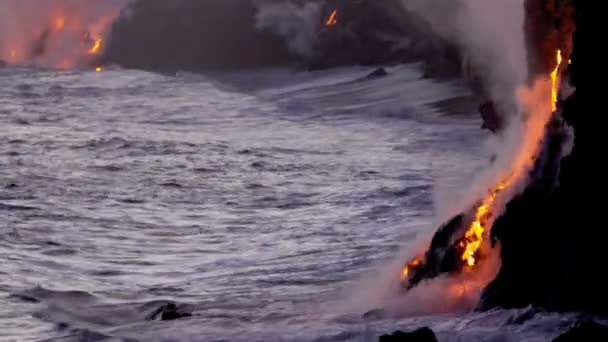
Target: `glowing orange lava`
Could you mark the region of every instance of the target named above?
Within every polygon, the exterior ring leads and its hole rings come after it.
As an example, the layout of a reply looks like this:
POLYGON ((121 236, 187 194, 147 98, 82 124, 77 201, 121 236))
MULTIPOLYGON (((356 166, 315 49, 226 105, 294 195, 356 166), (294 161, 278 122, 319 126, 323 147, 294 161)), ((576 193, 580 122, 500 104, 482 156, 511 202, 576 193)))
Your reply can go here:
POLYGON ((327 25, 325 26, 332 26, 336 24, 337 24, 337 14, 338 14, 337 10, 334 10, 330 15, 327 20, 325 24, 327 25))
MULTIPOLYGON (((475 214, 471 223, 463 236, 458 242, 457 247, 464 265, 472 268, 478 264, 480 256, 480 250, 489 229, 492 224, 498 209, 497 199, 500 193, 516 184, 520 183, 534 163, 535 158, 539 151, 539 145, 543 138, 546 125, 551 119, 552 113, 557 110, 558 96, 560 85, 560 73, 563 60, 561 50, 557 50, 557 65, 550 75, 550 85, 545 78, 537 80, 532 87, 519 89, 518 93, 519 101, 525 111, 529 115, 525 123, 525 133, 521 138, 523 143, 511 164, 510 171, 506 177, 490 190, 488 194, 475 209, 475 214), (549 102, 547 97, 549 86, 551 91, 551 98, 549 102)), ((419 267, 424 259, 418 257, 409 262, 401 271, 401 281, 407 279, 413 269, 419 267)))
POLYGON ((86 52, 89 54, 93 55, 99 53, 101 49, 102 45, 103 39, 99 38, 95 38, 93 46, 86 52))
POLYGON ((56 19, 55 24, 55 29, 59 31, 63 29, 65 26, 65 19, 62 17, 60 17, 56 19))
POLYGON ((487 230, 493 214, 494 205, 496 201, 497 195, 507 188, 511 182, 512 178, 508 177, 491 190, 489 194, 476 209, 475 216, 473 221, 466 232, 463 239, 458 246, 464 250, 460 258, 465 262, 467 266, 472 267, 477 263, 478 253, 484 238, 484 234, 487 230))
POLYGON ((99 72, 103 71, 103 67, 101 66, 97 66, 95 69, 96 72, 99 72))
POLYGON ((559 73, 562 62, 562 57, 561 50, 557 50, 557 64, 555 68, 552 72, 551 74, 552 90, 552 110, 555 111, 557 110, 557 106, 559 89, 559 73))
POLYGON ((422 257, 416 257, 405 265, 402 270, 400 277, 401 281, 402 281, 406 280, 410 272, 410 270, 415 269, 421 266, 423 262, 423 261, 422 257))

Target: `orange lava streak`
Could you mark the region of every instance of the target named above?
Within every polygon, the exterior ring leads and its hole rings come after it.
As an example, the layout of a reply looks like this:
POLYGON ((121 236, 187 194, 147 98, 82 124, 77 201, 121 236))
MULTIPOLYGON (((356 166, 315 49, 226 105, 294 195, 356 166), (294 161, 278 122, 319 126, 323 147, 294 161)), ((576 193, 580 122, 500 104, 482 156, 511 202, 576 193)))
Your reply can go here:
POLYGON ((552 72, 551 74, 552 90, 552 110, 555 111, 557 110, 558 95, 559 89, 559 72, 562 62, 562 57, 561 50, 557 50, 557 64, 555 68, 552 72))
POLYGON ((336 24, 337 24, 337 10, 334 10, 330 15, 327 20, 325 24, 327 25, 325 26, 332 26, 336 24))
POLYGON ((422 257, 416 257, 411 261, 404 266, 401 273, 400 277, 401 281, 404 281, 408 276, 411 269, 415 269, 422 265, 423 261, 422 257))
POLYGON ((94 44, 87 52, 92 55, 95 54, 97 54, 100 50, 102 45, 103 39, 99 38, 98 38, 94 40, 94 44))
POLYGON ((484 235, 488 228, 488 225, 493 214, 494 205, 499 194, 509 186, 512 181, 512 177, 508 177, 491 190, 489 194, 476 209, 475 216, 473 221, 466 232, 463 240, 460 242, 459 247, 463 248, 463 252, 461 258, 469 267, 473 267, 477 262, 477 254, 483 241, 484 235))
POLYGON ((57 18, 55 22, 55 29, 59 31, 60 30, 62 30, 65 26, 65 19, 61 17, 59 18, 57 18))

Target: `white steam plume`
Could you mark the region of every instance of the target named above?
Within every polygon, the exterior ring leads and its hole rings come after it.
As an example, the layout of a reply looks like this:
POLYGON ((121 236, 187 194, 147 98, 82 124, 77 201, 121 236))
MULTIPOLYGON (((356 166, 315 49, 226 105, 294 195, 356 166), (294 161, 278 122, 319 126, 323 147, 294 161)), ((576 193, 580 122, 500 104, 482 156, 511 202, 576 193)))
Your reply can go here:
MULTIPOLYGON (((551 113, 550 80, 540 80, 532 87, 526 87, 528 71, 524 26, 525 12, 523 0, 400 0, 405 10, 425 19, 436 33, 459 47, 465 65, 481 76, 486 90, 499 107, 501 113, 509 113, 509 125, 500 142, 498 158, 489 169, 476 172, 473 185, 467 188, 467 193, 461 200, 462 210, 468 210, 481 198, 487 196, 489 190, 506 179, 512 179, 511 185, 497 201, 493 214, 498 215, 504 208, 505 203, 527 182, 527 173, 533 165, 533 161, 544 133, 544 127, 551 113)), ((370 308, 381 306, 401 313, 410 314, 447 311, 468 310, 475 306, 481 290, 493 279, 501 264, 497 249, 490 250, 487 241, 480 247, 485 261, 477 265, 476 271, 470 274, 464 273, 458 276, 442 276, 432 281, 425 282, 405 294, 397 286, 401 264, 415 255, 412 250, 402 252, 395 264, 389 266, 386 278, 375 275, 371 285, 364 282, 355 292, 375 291, 373 298, 358 294, 350 298, 362 298, 355 303, 370 308)), ((446 213, 437 213, 441 217, 445 217, 446 213)))
POLYGON ((291 52, 302 57, 311 57, 314 45, 319 28, 319 21, 321 9, 321 4, 318 2, 310 2, 298 4, 290 1, 278 2, 267 2, 257 1, 258 11, 256 18, 256 29, 269 31, 285 39, 287 45, 291 52))
POLYGON ((528 72, 524 34, 524 22, 525 16, 523 0, 401 0, 403 6, 406 10, 427 20, 435 31, 440 35, 451 41, 456 42, 460 48, 467 69, 472 69, 483 78, 484 84, 490 95, 501 106, 502 112, 514 113, 515 90, 525 82, 528 72))

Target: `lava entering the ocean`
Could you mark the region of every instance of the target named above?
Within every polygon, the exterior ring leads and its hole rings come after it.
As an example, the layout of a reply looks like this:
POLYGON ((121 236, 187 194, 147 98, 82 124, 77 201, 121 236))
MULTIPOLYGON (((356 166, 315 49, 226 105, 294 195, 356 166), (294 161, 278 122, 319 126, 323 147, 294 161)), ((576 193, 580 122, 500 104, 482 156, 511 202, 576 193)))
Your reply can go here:
POLYGON ((558 50, 556 60, 557 60, 557 64, 555 68, 552 72, 551 74, 552 90, 552 110, 555 111, 557 110, 559 87, 560 80, 559 79, 559 74, 562 63, 562 55, 561 50, 558 50))
POLYGON ((95 61, 99 59, 103 51, 105 38, 109 31, 111 25, 118 16, 123 5, 127 1, 117 0, 102 2, 87 0, 71 0, 47 2, 42 3, 31 0, 24 0, 7 5, 10 18, 0 15, 0 60, 9 65, 16 65, 33 64, 45 67, 64 69, 77 67, 94 66, 95 61))
POLYGON ((441 228, 434 237, 428 252, 422 257, 418 256, 410 261, 401 269, 400 279, 406 288, 411 288, 424 278, 432 278, 444 273, 460 272, 462 270, 473 270, 483 258, 481 251, 482 245, 488 240, 489 230, 500 211, 500 205, 504 202, 498 200, 502 192, 522 182, 538 155, 545 128, 558 107, 560 80, 563 59, 561 50, 557 50, 556 55, 557 64, 550 75, 550 100, 548 96, 549 86, 546 79, 536 81, 533 87, 518 90, 520 103, 529 116, 525 124, 525 129, 522 143, 511 165, 509 173, 499 181, 479 203, 466 214, 459 215, 441 228), (453 235, 457 236, 463 234, 455 242, 451 241, 453 235))

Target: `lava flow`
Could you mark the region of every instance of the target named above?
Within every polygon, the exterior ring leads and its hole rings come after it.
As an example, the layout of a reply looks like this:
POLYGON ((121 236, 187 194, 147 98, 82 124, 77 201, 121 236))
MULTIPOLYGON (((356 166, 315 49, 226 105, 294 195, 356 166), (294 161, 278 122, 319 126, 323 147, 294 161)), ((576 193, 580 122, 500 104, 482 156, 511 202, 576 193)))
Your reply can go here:
MULTIPOLYGON (((453 270, 459 270, 465 267, 472 269, 478 264, 481 258, 480 251, 499 208, 498 198, 501 193, 515 184, 520 183, 530 165, 537 155, 545 127, 550 119, 552 113, 556 111, 558 106, 560 80, 559 79, 563 60, 561 50, 558 49, 556 59, 557 65, 550 75, 551 87, 551 97, 550 110, 546 95, 543 89, 542 85, 547 80, 536 82, 542 86, 535 85, 531 90, 521 91, 532 98, 531 103, 523 101, 522 105, 529 111, 531 116, 528 120, 520 151, 511 164, 511 171, 489 191, 488 195, 472 210, 474 214, 462 237, 456 241, 455 245, 449 246, 458 256, 460 265, 453 270), (541 94, 541 103, 546 103, 545 107, 537 108, 535 94, 541 94)), ((410 280, 413 273, 425 267, 428 261, 423 257, 416 257, 407 263, 402 269, 400 277, 402 281, 410 280)))
POLYGON ((490 224, 498 194, 507 188, 511 182, 511 176, 497 185, 482 202, 477 208, 476 210, 474 219, 469 228, 466 232, 464 238, 460 241, 458 245, 463 251, 461 257, 462 261, 466 263, 467 266, 472 267, 476 265, 478 258, 478 253, 484 238, 484 234, 488 229, 489 224, 490 224))
POLYGON ((47 2, 42 3, 32 0, 23 0, 8 6, 9 12, 20 20, 5 20, 0 14, 0 61, 10 65, 36 64, 40 66, 63 69, 78 67, 94 66, 103 52, 105 39, 112 24, 119 14, 123 3, 119 0, 108 2, 101 2, 89 0, 68 0, 60 2, 47 2))
POLYGON ((93 45, 88 51, 87 50, 88 54, 94 55, 99 53, 101 49, 103 40, 102 38, 95 38, 94 41, 93 45))
POLYGON ((552 110, 555 111, 557 110, 557 106, 560 80, 559 79, 559 73, 562 62, 562 55, 561 50, 557 50, 557 64, 555 68, 552 72, 551 74, 552 90, 552 110))
POLYGON ((334 10, 329 16, 325 23, 326 26, 332 26, 337 24, 337 17, 338 13, 337 10, 334 10))

